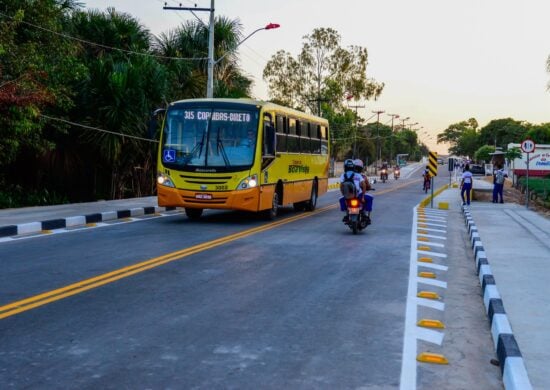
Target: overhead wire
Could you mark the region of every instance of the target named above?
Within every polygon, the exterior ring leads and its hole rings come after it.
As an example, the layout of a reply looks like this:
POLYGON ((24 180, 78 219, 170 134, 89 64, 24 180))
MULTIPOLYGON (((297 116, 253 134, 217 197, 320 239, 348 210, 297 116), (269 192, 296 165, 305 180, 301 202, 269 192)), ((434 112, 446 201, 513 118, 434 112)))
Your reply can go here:
POLYGON ((63 119, 57 118, 42 114, 39 114, 39 116, 44 118, 50 120, 56 121, 68 124, 74 126, 96 131, 110 134, 120 136, 124 138, 129 138, 155 143, 159 143, 159 141, 141 137, 126 134, 118 132, 115 132, 95 127, 81 124, 63 119))
MULTIPOLYGON (((157 55, 149 53, 138 52, 109 46, 107 45, 97 43, 79 38, 73 36, 48 29, 29 22, 23 21, 19 22, 37 29, 51 33, 55 35, 59 36, 76 41, 89 45, 99 47, 110 50, 119 51, 127 54, 138 55, 147 57, 151 57, 170 60, 185 61, 200 61, 208 59, 207 57, 173 57, 157 55)), ((0 16, 10 19, 15 21, 16 19, 0 11, 0 16)))

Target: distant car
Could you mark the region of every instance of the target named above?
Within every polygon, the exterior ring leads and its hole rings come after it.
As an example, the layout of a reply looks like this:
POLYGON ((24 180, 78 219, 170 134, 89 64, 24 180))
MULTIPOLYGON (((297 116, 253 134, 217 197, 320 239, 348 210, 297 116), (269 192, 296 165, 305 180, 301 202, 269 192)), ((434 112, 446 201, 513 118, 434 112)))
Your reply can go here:
POLYGON ((439 165, 444 165, 444 160, 442 158, 438 158, 437 161, 439 165))
POLYGON ((479 165, 471 165, 470 168, 470 172, 473 174, 479 174, 484 175, 485 173, 485 169, 483 166, 479 165))

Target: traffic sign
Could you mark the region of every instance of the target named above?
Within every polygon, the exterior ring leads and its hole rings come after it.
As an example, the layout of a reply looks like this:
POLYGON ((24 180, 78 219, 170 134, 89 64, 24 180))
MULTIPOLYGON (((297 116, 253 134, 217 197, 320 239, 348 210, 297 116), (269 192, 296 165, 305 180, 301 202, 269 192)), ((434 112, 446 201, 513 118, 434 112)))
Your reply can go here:
POLYGON ((437 162, 437 152, 431 152, 430 150, 429 154, 429 158, 428 169, 430 176, 435 177, 433 176, 437 176, 438 165, 437 162))
POLYGON ((535 145, 534 141, 530 139, 525 139, 521 144, 521 148, 523 152, 528 153, 533 153, 535 150, 535 145))

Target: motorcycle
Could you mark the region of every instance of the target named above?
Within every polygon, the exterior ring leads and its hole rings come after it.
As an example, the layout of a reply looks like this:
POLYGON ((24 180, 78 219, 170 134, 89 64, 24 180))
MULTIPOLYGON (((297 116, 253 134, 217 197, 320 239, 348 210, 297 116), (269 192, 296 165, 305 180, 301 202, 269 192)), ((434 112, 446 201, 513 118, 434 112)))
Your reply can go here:
POLYGON ((346 199, 347 213, 347 219, 343 222, 352 230, 353 234, 356 234, 367 227, 369 223, 369 218, 365 212, 362 208, 362 203, 356 196, 350 199, 346 199))
POLYGON ((394 177, 396 181, 400 176, 400 171, 397 167, 395 170, 394 168, 394 177))
POLYGON ((387 179, 388 179, 388 175, 387 170, 388 169, 384 168, 380 171, 380 181, 381 179, 384 184, 387 179))
POLYGON ((423 189, 426 194, 430 189, 431 184, 431 180, 429 176, 425 176, 427 177, 424 177, 424 180, 423 189))

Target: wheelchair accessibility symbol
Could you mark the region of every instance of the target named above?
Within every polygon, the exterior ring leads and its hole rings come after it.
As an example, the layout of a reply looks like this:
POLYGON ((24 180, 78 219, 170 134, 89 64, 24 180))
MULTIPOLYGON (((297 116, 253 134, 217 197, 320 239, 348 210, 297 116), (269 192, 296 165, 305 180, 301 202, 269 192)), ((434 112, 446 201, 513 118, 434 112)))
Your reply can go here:
POLYGON ((172 149, 165 149, 163 152, 163 162, 171 163, 176 161, 176 151, 172 149))

